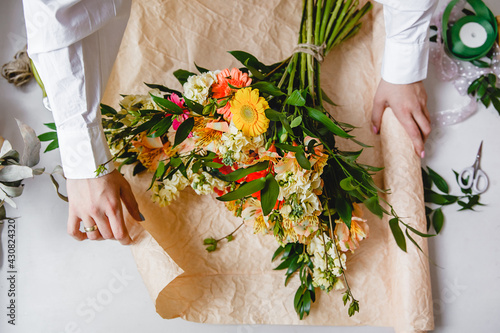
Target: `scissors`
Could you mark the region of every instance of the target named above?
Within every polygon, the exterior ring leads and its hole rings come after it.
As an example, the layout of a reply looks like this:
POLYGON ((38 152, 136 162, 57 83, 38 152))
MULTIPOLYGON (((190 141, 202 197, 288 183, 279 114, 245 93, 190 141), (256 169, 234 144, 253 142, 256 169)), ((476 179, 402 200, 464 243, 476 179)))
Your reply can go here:
POLYGON ((472 189, 473 194, 480 194, 486 191, 489 185, 489 181, 487 175, 480 169, 479 165, 482 152, 483 141, 482 141, 479 148, 474 164, 470 167, 463 169, 458 178, 459 186, 463 189, 472 189))

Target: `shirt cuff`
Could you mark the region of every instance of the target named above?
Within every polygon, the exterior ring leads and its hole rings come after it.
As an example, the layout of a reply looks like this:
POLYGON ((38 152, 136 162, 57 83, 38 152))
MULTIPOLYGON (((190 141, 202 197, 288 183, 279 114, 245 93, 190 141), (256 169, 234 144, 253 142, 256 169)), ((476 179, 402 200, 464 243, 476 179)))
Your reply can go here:
MULTIPOLYGON (((112 157, 103 131, 102 126, 94 126, 94 127, 78 129, 73 128, 69 129, 62 128, 57 130, 61 158, 65 177, 71 179, 79 179, 96 178, 96 171, 99 166, 109 161, 112 157)), ((106 170, 98 176, 103 176, 115 170, 114 163, 111 162, 106 165, 106 170)))
POLYGON ((407 84, 423 80, 427 75, 429 52, 429 42, 419 43, 401 43, 387 38, 385 46, 384 57, 382 65, 382 78, 389 83, 398 84, 407 84))

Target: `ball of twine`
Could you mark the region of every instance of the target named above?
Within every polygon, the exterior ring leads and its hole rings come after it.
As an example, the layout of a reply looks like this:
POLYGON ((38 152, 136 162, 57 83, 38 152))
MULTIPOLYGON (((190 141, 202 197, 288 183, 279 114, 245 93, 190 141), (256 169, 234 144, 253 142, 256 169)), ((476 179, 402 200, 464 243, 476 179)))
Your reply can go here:
POLYGON ((30 65, 30 60, 26 51, 26 46, 24 49, 16 53, 13 60, 7 63, 2 66, 2 75, 9 83, 13 84, 18 87, 23 85, 30 81, 33 76, 30 65))

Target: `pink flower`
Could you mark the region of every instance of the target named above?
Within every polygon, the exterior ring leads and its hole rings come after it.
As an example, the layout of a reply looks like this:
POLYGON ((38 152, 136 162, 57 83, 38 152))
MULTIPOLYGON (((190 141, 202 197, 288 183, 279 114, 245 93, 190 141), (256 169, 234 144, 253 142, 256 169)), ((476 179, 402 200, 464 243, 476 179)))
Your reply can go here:
MULTIPOLYGON (((172 126, 175 131, 179 128, 180 124, 190 117, 189 116, 190 112, 185 108, 184 99, 179 97, 177 94, 172 94, 166 99, 174 103, 183 109, 184 109, 183 114, 179 115, 173 117, 173 121, 172 126)), ((188 137, 190 138, 193 136, 191 132, 188 137)))

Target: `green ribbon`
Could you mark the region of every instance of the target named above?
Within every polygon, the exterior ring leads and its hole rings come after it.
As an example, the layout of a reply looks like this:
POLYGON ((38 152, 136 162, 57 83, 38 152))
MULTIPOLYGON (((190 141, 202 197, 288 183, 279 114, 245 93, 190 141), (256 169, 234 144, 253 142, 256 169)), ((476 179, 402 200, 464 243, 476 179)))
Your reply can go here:
POLYGON ((453 0, 448 5, 443 13, 442 28, 442 34, 446 51, 452 56, 460 60, 467 61, 475 61, 485 56, 491 50, 495 43, 498 32, 497 22, 495 17, 488 7, 480 0, 467 0, 474 10, 476 15, 468 15, 458 20, 453 24, 449 24, 449 17, 453 8, 460 0, 453 0), (460 32, 464 25, 470 23, 477 23, 485 29, 487 35, 484 43, 477 47, 470 47, 464 44, 460 36, 460 32))

